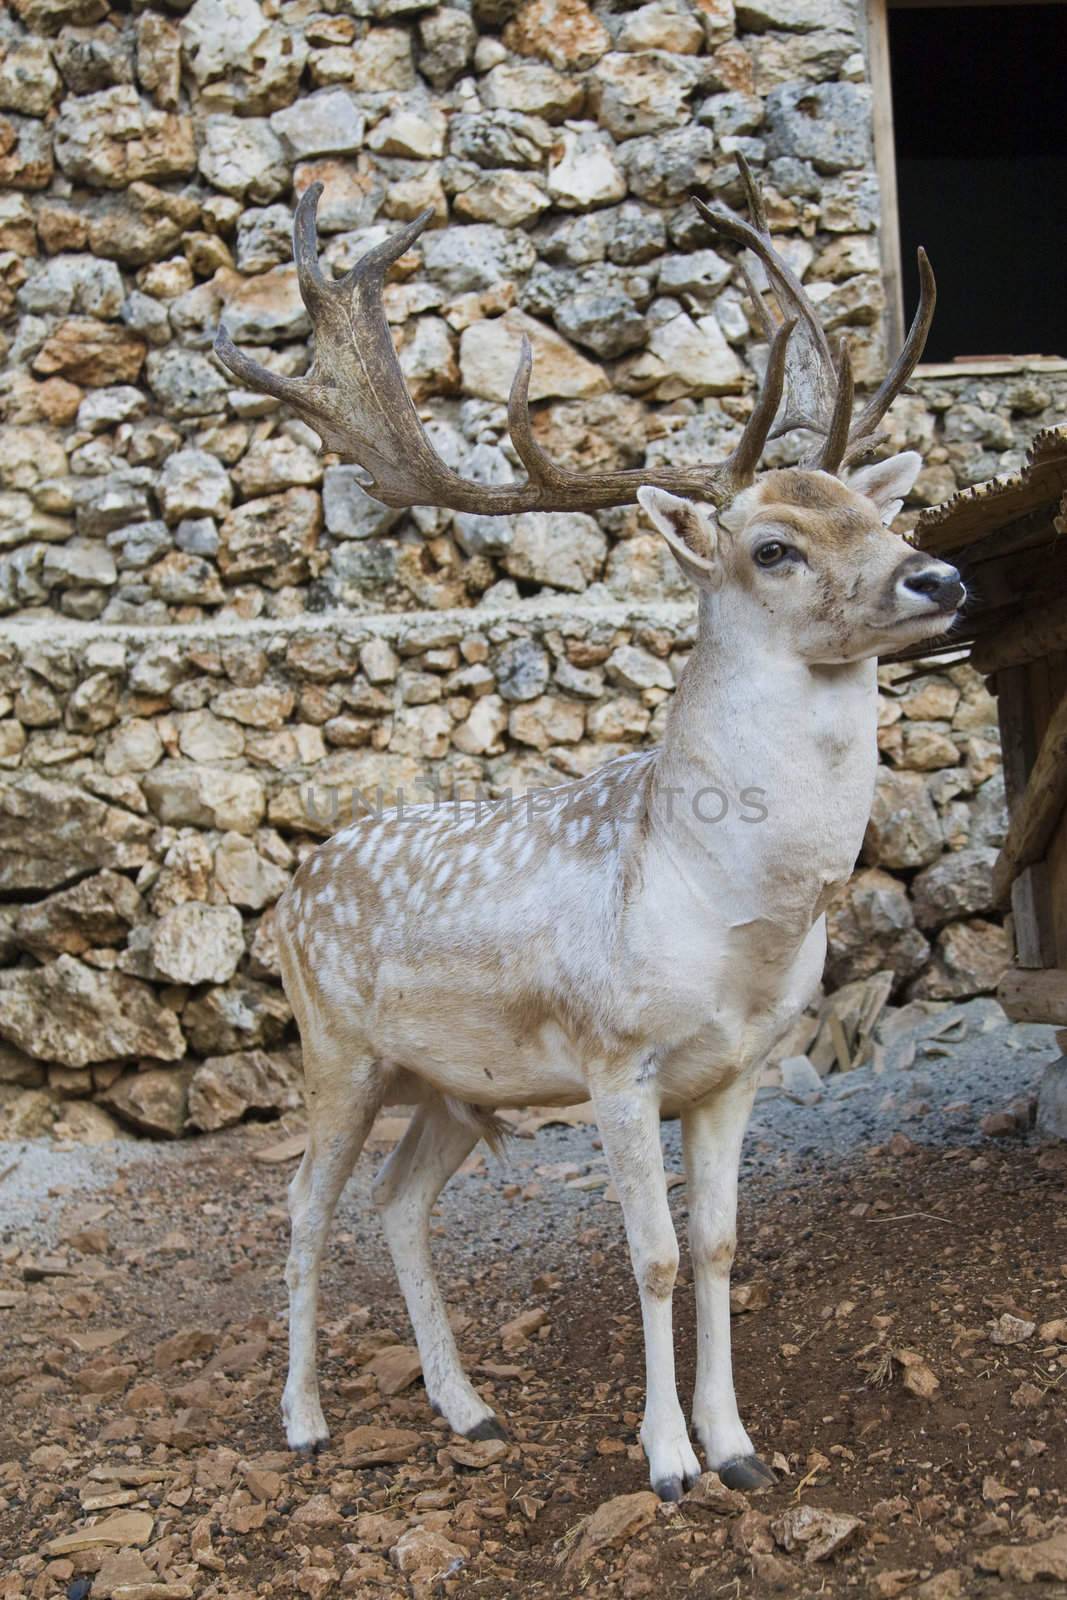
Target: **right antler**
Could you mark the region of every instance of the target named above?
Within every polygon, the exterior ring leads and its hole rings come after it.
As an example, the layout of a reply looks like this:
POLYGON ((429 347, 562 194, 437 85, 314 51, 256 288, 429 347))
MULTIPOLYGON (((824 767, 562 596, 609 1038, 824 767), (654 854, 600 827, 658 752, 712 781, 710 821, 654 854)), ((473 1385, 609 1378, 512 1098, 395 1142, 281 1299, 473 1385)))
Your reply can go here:
MULTIPOLYGON (((722 203, 695 202, 705 220, 718 233, 752 252, 762 264, 783 317, 796 320, 799 331, 791 344, 785 377, 786 405, 774 434, 802 427, 824 436, 822 445, 806 463, 832 473, 868 452, 877 441, 879 425, 921 358, 937 301, 935 279, 924 249, 918 248, 920 301, 906 341, 894 365, 858 419, 853 423, 851 366, 845 342, 841 340, 836 363, 817 312, 787 262, 775 250, 761 194, 743 154, 735 155, 752 221, 747 222, 722 203)), ((741 269, 763 335, 772 339, 776 326, 763 298, 742 262, 741 269)))
POLYGON ((530 510, 588 510, 635 502, 640 486, 661 487, 681 495, 723 504, 752 480, 782 396, 788 343, 794 324, 786 319, 774 332, 761 392, 738 445, 723 462, 712 465, 653 468, 582 474, 557 466, 533 438, 528 398, 532 359, 529 343, 524 340, 508 406, 511 440, 528 476, 524 484, 485 485, 460 477, 436 454, 422 426, 399 365, 381 302, 386 270, 411 247, 432 217, 431 209, 366 254, 342 280, 328 281, 319 267, 316 213, 322 184, 308 187, 298 204, 294 225, 294 250, 301 293, 315 332, 315 357, 306 378, 296 379, 275 375, 243 353, 220 326, 214 349, 224 365, 248 386, 282 399, 320 435, 326 447, 370 472, 369 493, 390 506, 436 505, 462 512, 512 514, 530 510))

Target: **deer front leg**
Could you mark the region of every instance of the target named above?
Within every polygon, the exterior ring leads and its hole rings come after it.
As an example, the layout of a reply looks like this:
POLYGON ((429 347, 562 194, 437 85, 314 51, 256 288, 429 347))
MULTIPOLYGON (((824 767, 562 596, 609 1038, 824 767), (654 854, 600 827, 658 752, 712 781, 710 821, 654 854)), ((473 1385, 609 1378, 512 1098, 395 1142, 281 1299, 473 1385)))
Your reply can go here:
POLYGON ((630 1087, 593 1093, 593 1104, 611 1174, 621 1201, 631 1259, 640 1294, 646 1357, 646 1403, 640 1438, 649 1463, 652 1487, 663 1500, 677 1500, 700 1474, 699 1463, 692 1448, 676 1390, 672 1319, 672 1296, 680 1253, 669 1209, 660 1138, 659 1098, 647 1086, 634 1082, 630 1087))
POLYGON ((731 1489, 753 1490, 775 1482, 774 1474, 759 1460, 739 1417, 732 1375, 730 1315, 730 1274, 736 1246, 737 1183, 741 1147, 755 1089, 755 1077, 739 1080, 683 1114, 682 1123, 689 1206, 690 1250, 696 1290, 697 1328, 697 1361, 692 1420, 695 1434, 710 1465, 731 1489))

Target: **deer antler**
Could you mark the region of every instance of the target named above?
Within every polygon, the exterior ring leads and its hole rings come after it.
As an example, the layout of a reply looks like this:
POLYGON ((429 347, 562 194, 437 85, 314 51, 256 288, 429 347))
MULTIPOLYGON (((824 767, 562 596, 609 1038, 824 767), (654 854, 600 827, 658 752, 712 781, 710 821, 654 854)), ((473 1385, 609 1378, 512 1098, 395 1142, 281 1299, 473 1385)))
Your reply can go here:
MULTIPOLYGON (((762 264, 782 316, 797 320, 798 333, 791 343, 785 377, 785 405, 774 435, 802 427, 826 437, 807 463, 832 473, 867 452, 877 440, 878 426, 922 356, 936 304, 936 284, 925 250, 919 248, 920 301, 906 341, 892 368, 856 422, 852 422, 852 372, 843 340, 836 364, 818 314, 793 271, 775 249, 759 188, 743 155, 737 151, 736 158, 752 222, 746 221, 722 203, 694 202, 712 230, 753 253, 762 264)), ((775 323, 763 297, 742 262, 741 269, 760 327, 766 337, 773 337, 775 323)))
POLYGON ((301 293, 315 332, 315 356, 308 374, 299 380, 273 374, 239 350, 221 326, 214 345, 220 361, 244 383, 283 400, 321 436, 325 446, 371 473, 369 492, 388 505, 402 507, 424 504, 483 514, 512 514, 530 510, 587 510, 634 502, 639 487, 647 485, 723 505, 752 480, 782 396, 792 320, 783 320, 774 330, 761 392, 736 449, 719 464, 582 474, 557 466, 534 439, 528 401, 532 352, 524 339, 509 401, 509 426, 514 447, 528 475, 525 484, 484 485, 454 473, 433 450, 406 386, 383 309, 382 292, 387 269, 413 244, 432 218, 431 209, 362 257, 343 279, 329 281, 319 267, 316 213, 322 184, 307 188, 297 207, 294 225, 294 251, 301 293))

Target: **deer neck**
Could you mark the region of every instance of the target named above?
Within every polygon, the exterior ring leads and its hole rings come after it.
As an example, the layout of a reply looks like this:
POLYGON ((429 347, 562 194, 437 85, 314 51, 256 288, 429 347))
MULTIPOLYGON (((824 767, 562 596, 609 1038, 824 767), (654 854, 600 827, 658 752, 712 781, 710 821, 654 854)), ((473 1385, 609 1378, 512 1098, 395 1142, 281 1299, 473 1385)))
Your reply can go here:
POLYGON ((701 594, 697 642, 672 706, 650 796, 651 834, 681 873, 717 892, 727 880, 748 905, 769 905, 778 893, 802 911, 849 875, 859 852, 871 805, 877 762, 877 672, 874 660, 818 667, 801 660, 770 633, 753 631, 753 615, 729 588, 712 595, 701 594))

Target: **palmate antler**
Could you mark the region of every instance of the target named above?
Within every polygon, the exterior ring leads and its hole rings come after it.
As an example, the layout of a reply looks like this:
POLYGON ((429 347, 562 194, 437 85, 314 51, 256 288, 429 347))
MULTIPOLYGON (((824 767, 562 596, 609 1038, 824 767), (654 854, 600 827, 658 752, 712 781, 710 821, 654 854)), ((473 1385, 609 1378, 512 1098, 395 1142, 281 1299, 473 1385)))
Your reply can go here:
POLYGON ((412 245, 431 220, 431 209, 362 257, 340 281, 327 280, 319 266, 316 212, 323 185, 311 184, 298 203, 294 224, 294 251, 300 290, 315 333, 314 360, 305 378, 274 375, 238 349, 221 326, 214 347, 221 362, 246 385, 284 401, 321 436, 324 446, 370 473, 369 493, 393 507, 431 505, 478 514, 513 514, 531 510, 588 510, 632 503, 644 484, 721 506, 752 481, 785 393, 787 426, 809 426, 827 435, 818 464, 831 471, 870 443, 870 436, 919 357, 932 310, 932 275, 929 311, 917 337, 923 305, 901 358, 851 431, 852 384, 847 353, 843 346, 836 368, 816 313, 791 271, 773 248, 757 189, 742 158, 740 164, 754 221, 750 225, 723 206, 700 207, 712 228, 753 251, 763 263, 783 317, 776 327, 761 297, 749 287, 770 346, 762 387, 738 445, 720 463, 577 474, 554 463, 533 438, 528 398, 533 354, 524 339, 508 405, 511 442, 527 474, 526 483, 488 485, 465 479, 448 467, 433 449, 406 386, 381 301, 386 272, 412 245), (804 390, 801 367, 817 376, 802 421, 797 397, 804 390), (795 361, 790 338, 800 323, 806 343, 795 361), (917 345, 909 364, 903 359, 917 345))
MULTIPOLYGON (((934 275, 925 251, 918 248, 920 301, 906 341, 894 365, 857 420, 852 420, 853 391, 850 360, 845 340, 840 341, 836 362, 817 312, 787 262, 775 250, 761 194, 743 154, 736 155, 751 221, 747 222, 724 205, 694 201, 705 221, 718 233, 752 252, 763 266, 782 317, 796 320, 797 332, 791 341, 785 377, 785 405, 774 435, 806 427, 822 437, 822 442, 806 463, 832 473, 868 452, 877 441, 879 425, 921 358, 937 302, 934 275)), ((742 262, 741 269, 762 332, 771 339, 776 326, 763 298, 742 262)))

